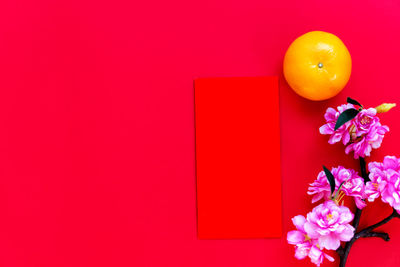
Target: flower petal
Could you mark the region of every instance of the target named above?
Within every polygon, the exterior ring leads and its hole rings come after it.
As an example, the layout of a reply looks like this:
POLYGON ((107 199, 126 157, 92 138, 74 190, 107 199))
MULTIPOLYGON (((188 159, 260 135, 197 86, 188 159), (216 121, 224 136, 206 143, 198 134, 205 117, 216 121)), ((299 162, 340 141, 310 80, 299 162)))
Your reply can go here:
POLYGON ((321 248, 325 248, 329 250, 336 250, 340 245, 340 241, 338 237, 334 234, 329 234, 331 235, 327 235, 319 237, 318 241, 321 247, 321 248))
POLYGON ((288 232, 287 236, 287 240, 289 244, 295 245, 303 243, 305 239, 305 235, 302 232, 295 230, 288 232))
POLYGON ((292 218, 292 220, 293 224, 295 225, 297 229, 304 232, 304 225, 306 221, 306 218, 302 215, 298 215, 292 218))

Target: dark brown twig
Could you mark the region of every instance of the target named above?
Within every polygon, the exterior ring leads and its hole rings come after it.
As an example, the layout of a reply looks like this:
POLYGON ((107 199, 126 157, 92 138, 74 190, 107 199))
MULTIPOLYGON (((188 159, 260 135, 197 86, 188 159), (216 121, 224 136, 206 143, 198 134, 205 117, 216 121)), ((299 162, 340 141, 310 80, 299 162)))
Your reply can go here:
POLYGON ((389 241, 390 239, 389 235, 387 233, 381 232, 370 232, 360 237, 366 238, 369 237, 377 237, 381 238, 385 241, 389 241))

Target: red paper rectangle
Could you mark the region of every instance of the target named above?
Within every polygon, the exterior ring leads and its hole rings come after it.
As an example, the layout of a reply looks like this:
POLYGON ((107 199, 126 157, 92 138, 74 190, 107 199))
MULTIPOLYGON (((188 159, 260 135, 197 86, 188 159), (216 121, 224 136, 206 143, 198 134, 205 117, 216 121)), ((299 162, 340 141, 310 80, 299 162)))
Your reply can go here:
POLYGON ((281 237, 281 197, 279 111, 278 82, 277 77, 256 77, 254 78, 203 78, 195 80, 196 148, 198 225, 198 238, 205 239, 252 238, 281 237))

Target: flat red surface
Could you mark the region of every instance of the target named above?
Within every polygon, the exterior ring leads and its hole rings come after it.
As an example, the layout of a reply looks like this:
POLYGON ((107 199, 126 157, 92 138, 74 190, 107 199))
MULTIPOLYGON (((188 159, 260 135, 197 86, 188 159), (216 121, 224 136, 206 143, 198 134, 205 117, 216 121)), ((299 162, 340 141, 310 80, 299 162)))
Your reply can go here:
MULTIPOLYGON (((318 127, 323 124, 323 113, 327 107, 343 103, 348 95, 368 106, 375 106, 383 102, 400 102, 399 78, 400 46, 400 3, 396 1, 267 1, 263 0, 235 1, 216 0, 194 1, 130 1, 126 0, 98 1, 2 0, 0 7, 0 266, 11 267, 168 266, 223 267, 310 266, 309 261, 298 261, 293 257, 294 249, 283 239, 234 240, 198 240, 196 234, 196 200, 194 142, 194 100, 193 79, 199 77, 279 75, 280 79, 280 94, 283 233, 293 229, 290 218, 298 214, 304 214, 311 209, 310 197, 306 195, 307 184, 315 178, 322 165, 354 167, 358 166, 351 156, 345 156, 341 145, 328 145, 326 137, 319 135, 318 127), (310 30, 323 30, 337 34, 349 48, 353 62, 353 73, 345 90, 334 99, 317 103, 304 100, 292 92, 282 78, 282 60, 286 49, 296 37, 310 30)), ((398 266, 400 262, 400 221, 394 221, 381 228, 391 233, 390 243, 377 239, 360 240, 354 245, 347 266, 398 266)), ((372 154, 379 161, 387 154, 400 156, 400 107, 387 114, 382 115, 382 121, 390 126, 391 130, 384 139, 382 148, 372 154)), ((373 223, 391 212, 378 203, 367 209, 361 224, 373 223)))
POLYGON ((195 80, 195 106, 197 197, 198 237, 202 239, 261 238, 270 237, 281 237, 281 202, 280 147, 278 77, 235 77, 233 78, 201 78, 195 80))

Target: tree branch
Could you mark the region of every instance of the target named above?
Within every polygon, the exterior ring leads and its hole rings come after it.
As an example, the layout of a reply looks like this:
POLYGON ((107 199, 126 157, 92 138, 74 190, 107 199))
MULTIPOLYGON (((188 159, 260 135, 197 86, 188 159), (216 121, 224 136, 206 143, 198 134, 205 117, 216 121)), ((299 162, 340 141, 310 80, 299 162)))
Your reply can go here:
MULTIPOLYGON (((340 258, 340 267, 345 267, 346 262, 351 248, 355 241, 359 239, 360 238, 377 237, 381 238, 385 241, 389 241, 390 239, 389 235, 386 233, 382 232, 378 232, 372 231, 375 229, 387 223, 391 220, 395 218, 400 218, 400 216, 398 212, 394 209, 393 210, 392 214, 387 217, 381 221, 366 228, 359 232, 355 234, 351 240, 346 243, 344 248, 340 247, 337 251, 338 254, 340 258)), ((358 222, 353 222, 353 225, 357 225, 358 227, 358 222)), ((356 209, 356 213, 357 215, 357 211, 356 209)))
POLYGON ((355 232, 356 231, 359 225, 360 220, 361 216, 362 210, 358 208, 357 207, 354 215, 353 226, 355 228, 355 232))
POLYGON ((381 238, 385 241, 390 241, 390 238, 388 234, 383 232, 369 232, 365 234, 360 237, 366 238, 371 237, 377 237, 381 238))

